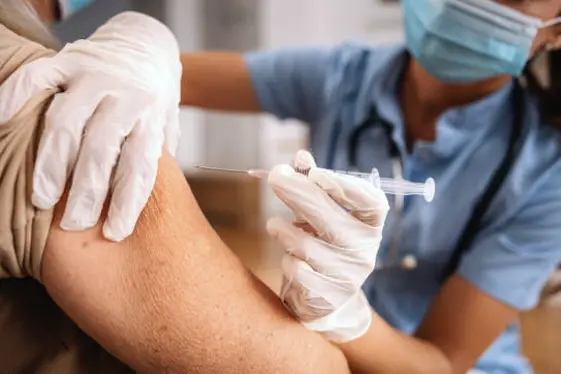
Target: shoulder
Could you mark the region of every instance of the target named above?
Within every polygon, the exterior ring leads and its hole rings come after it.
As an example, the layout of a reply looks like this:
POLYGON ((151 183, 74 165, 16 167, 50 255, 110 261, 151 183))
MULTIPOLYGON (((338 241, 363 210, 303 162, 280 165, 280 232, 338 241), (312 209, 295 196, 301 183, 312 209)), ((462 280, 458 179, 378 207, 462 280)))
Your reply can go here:
POLYGON ((531 123, 519 162, 518 178, 521 182, 512 184, 514 188, 525 186, 518 192, 527 195, 527 199, 520 209, 532 212, 523 216, 527 219, 528 224, 542 224, 546 221, 555 222, 556 227, 555 231, 559 233, 558 238, 561 244, 561 187, 561 129, 557 129, 540 120, 531 123))
POLYGON ((330 68, 333 74, 334 79, 331 83, 347 90, 354 91, 361 88, 365 85, 371 85, 374 78, 393 66, 399 56, 403 55, 404 47, 400 44, 392 44, 376 46, 350 41, 341 44, 334 49, 330 64, 330 68))
POLYGON ((354 41, 347 41, 333 48, 333 62, 336 66, 353 68, 356 70, 360 70, 364 71, 368 68, 385 66, 394 56, 403 50, 403 46, 400 44, 389 44, 373 46, 368 44, 354 41))
POLYGON ((539 105, 535 98, 528 96, 526 100, 526 109, 524 117, 526 131, 524 135, 525 139, 523 147, 520 154, 519 165, 520 169, 524 171, 524 175, 528 184, 532 186, 531 190, 543 188, 552 187, 561 194, 561 164, 561 129, 554 127, 545 121, 540 114, 539 105))
MULTIPOLYGON (((547 209, 543 210, 543 214, 558 216, 561 224, 561 129, 556 129, 544 121, 540 114, 539 105, 533 97, 526 95, 522 120, 524 129, 522 144, 514 166, 507 181, 507 187, 503 194, 502 205, 493 207, 503 212, 501 221, 522 220, 543 208, 540 204, 545 201, 549 206, 558 206, 560 210, 556 211, 547 209)), ((538 225, 540 220, 533 222, 530 218, 527 224, 538 225)), ((500 225, 505 222, 496 222, 500 225)))
POLYGON ((494 206, 494 209, 498 209, 504 213, 496 215, 503 217, 495 224, 502 225, 513 223, 516 227, 527 228, 527 237, 544 234, 543 229, 547 229, 547 236, 538 237, 534 240, 553 245, 552 240, 561 243, 561 188, 561 129, 557 129, 546 123, 540 115, 538 103, 532 98, 528 96, 525 104, 526 108, 523 118, 524 124, 523 143, 514 166, 508 179, 507 185, 499 204, 494 206))
MULTIPOLYGON (((245 60, 251 72, 267 72, 271 74, 284 74, 289 73, 293 76, 299 76, 304 78, 321 77, 329 86, 339 86, 345 82, 345 87, 360 87, 364 77, 372 75, 390 64, 393 57, 403 50, 402 46, 396 45, 372 46, 364 43, 350 41, 334 46, 302 46, 278 48, 273 50, 252 52, 245 54, 245 60)), ((264 79, 268 78, 263 74, 264 79)))
POLYGON ((248 69, 262 109, 273 114, 282 119, 295 118, 308 123, 317 123, 328 113, 335 111, 351 112, 370 96, 375 76, 384 75, 380 73, 388 66, 392 67, 391 58, 404 49, 398 46, 375 47, 354 42, 347 42, 334 46, 309 46, 287 47, 274 50, 247 53, 244 57, 248 69))
POLYGON ((542 122, 531 104, 525 115, 525 131, 522 147, 515 164, 497 198, 490 207, 487 223, 474 242, 474 247, 465 255, 458 273, 481 289, 498 299, 518 309, 532 308, 537 302, 539 294, 546 280, 561 259, 561 132, 542 122))

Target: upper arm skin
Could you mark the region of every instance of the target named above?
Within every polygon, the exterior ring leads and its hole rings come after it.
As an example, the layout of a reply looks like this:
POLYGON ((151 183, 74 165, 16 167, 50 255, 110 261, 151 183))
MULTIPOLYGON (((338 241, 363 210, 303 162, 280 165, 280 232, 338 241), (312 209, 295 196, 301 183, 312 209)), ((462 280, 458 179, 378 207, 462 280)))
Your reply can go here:
POLYGON ((323 113, 324 89, 334 48, 309 48, 288 48, 271 51, 250 52, 244 55, 238 53, 214 52, 183 53, 182 58, 183 69, 182 86, 182 104, 212 110, 251 112, 267 112, 281 119, 298 119, 311 124, 323 113))
POLYGON ((248 272, 234 255, 221 241, 203 217, 180 170, 168 153, 161 158, 156 186, 132 236, 121 243, 112 243, 103 239, 100 226, 86 232, 64 232, 59 227, 64 202, 58 205, 42 263, 42 277, 47 290, 60 307, 86 332, 112 353, 136 370, 149 373, 347 373, 347 364, 340 351, 292 319, 274 294, 248 272))
POLYGON ((204 109, 226 111, 250 112, 255 113, 260 111, 259 105, 246 64, 242 54, 229 52, 197 52, 195 53, 184 53, 181 57, 183 72, 181 84, 181 104, 204 109))

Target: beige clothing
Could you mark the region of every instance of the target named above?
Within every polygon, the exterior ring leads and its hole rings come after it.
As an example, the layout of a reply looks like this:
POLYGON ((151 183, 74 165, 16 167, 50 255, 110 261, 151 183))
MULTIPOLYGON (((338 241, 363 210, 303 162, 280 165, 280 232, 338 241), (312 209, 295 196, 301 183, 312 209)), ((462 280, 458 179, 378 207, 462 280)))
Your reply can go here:
MULTIPOLYGON (((132 372, 111 356, 80 330, 52 301, 41 284, 30 276, 40 279, 41 259, 52 219, 52 211, 38 211, 31 205, 32 177, 38 143, 43 127, 43 115, 50 102, 54 92, 43 92, 28 102, 21 112, 7 124, 0 125, 0 374, 108 374, 127 373, 132 372)), ((0 83, 25 63, 54 53, 13 33, 0 25, 0 83)))
MULTIPOLYGON (((32 205, 30 199, 34 161, 40 133, 43 125, 41 119, 44 109, 53 93, 45 92, 30 101, 17 116, 8 123, 0 125, 0 279, 12 277, 40 276, 40 268, 42 253, 52 218, 52 211, 37 211, 32 205)), ((51 54, 51 52, 14 34, 0 25, 0 82, 2 82, 24 63, 51 54)))

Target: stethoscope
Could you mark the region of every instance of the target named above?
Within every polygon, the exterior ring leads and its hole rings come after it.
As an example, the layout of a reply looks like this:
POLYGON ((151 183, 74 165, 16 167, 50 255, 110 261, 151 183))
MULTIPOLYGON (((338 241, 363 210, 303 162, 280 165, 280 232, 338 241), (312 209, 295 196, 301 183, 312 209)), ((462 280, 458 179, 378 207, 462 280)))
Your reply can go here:
MULTIPOLYGON (((347 156, 349 164, 349 169, 353 171, 358 170, 358 145, 362 135, 369 129, 377 126, 383 128, 385 135, 388 140, 388 155, 391 161, 392 177, 397 180, 403 180, 403 161, 400 154, 398 146, 394 140, 392 134, 393 128, 391 123, 380 116, 375 106, 373 105, 367 118, 358 126, 353 131, 350 135, 347 148, 347 156)), ((406 270, 412 270, 418 267, 418 261, 415 254, 407 254, 398 258, 401 235, 401 220, 404 207, 404 202, 405 196, 401 195, 394 196, 394 205, 391 211, 395 219, 394 224, 389 243, 389 252, 384 260, 379 259, 376 263, 374 270, 377 271, 394 268, 402 268, 406 270)))
MULTIPOLYGON (((515 81, 510 100, 514 117, 507 150, 501 162, 495 171, 484 191, 475 204, 470 217, 460 236, 453 251, 449 262, 441 277, 446 278, 455 272, 463 256, 470 248, 480 228, 481 220, 510 172, 522 147, 523 120, 525 112, 525 105, 523 89, 519 82, 515 81)), ((398 146, 392 136, 393 127, 390 122, 380 116, 375 105, 372 105, 371 109, 365 120, 361 123, 351 132, 347 146, 347 156, 350 169, 358 170, 358 147, 361 137, 367 130, 379 126, 384 128, 388 143, 388 154, 391 159, 393 178, 403 179, 403 163, 398 146)), ((418 258, 413 254, 407 254, 398 258, 399 250, 399 243, 404 204, 404 196, 396 196, 393 212, 396 218, 396 226, 392 233, 389 252, 388 261, 378 261, 375 270, 398 268, 412 270, 418 267, 418 258)), ((330 153, 334 155, 337 133, 333 132, 330 153)))

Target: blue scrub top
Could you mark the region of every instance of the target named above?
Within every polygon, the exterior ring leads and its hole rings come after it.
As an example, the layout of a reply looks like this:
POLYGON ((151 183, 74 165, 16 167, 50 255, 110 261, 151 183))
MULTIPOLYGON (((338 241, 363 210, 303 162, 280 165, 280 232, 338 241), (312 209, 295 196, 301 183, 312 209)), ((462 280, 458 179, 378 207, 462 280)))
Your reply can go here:
MULTIPOLYGON (((437 137, 435 142, 416 141, 411 154, 406 151, 403 120, 397 94, 398 79, 407 60, 405 48, 400 45, 375 48, 353 43, 346 43, 336 47, 289 48, 270 52, 255 52, 246 55, 246 60, 262 109, 281 119, 298 119, 311 125, 311 148, 320 166, 348 169, 348 136, 367 116, 371 105, 375 105, 381 116, 393 125, 392 136, 399 148, 404 165, 404 178, 423 182, 428 176, 436 179, 437 191, 434 201, 429 204, 419 197, 407 197, 398 226, 394 215, 389 213, 378 261, 390 267, 374 272, 365 285, 365 290, 372 306, 388 323, 407 333, 413 333, 419 325, 441 285, 440 277, 476 203, 505 154, 513 123, 512 84, 477 102, 445 112, 437 121, 437 137), (419 263, 415 270, 405 270, 388 259, 390 243, 397 232, 398 259, 408 254, 415 254, 419 263)), ((541 289, 561 258, 561 133, 542 123, 536 101, 528 95, 524 120, 524 143, 517 162, 482 221, 483 227, 458 269, 460 276, 489 295, 520 310, 532 308, 537 303, 541 289)), ((532 371, 520 353, 518 325, 513 325, 489 348, 476 367, 488 373, 528 373, 532 371)), ((381 126, 368 129, 359 140, 357 155, 358 169, 367 172, 375 166, 383 177, 392 177, 387 134, 381 126)))

